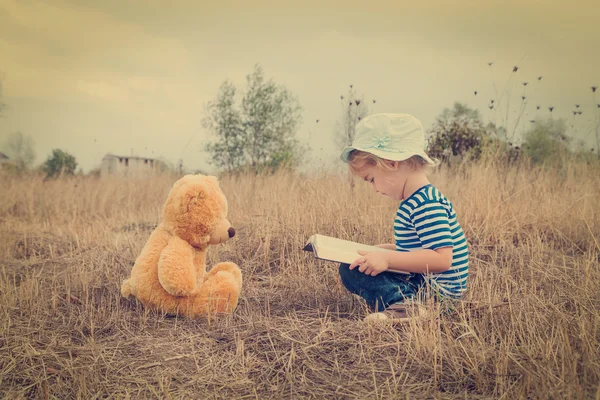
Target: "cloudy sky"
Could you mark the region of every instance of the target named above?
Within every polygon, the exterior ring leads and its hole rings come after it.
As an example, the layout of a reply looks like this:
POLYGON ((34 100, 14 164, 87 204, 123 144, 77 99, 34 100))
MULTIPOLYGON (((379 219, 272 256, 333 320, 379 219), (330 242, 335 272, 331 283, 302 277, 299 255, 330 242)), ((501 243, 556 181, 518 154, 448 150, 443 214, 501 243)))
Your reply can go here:
POLYGON ((367 99, 377 99, 370 112, 400 112, 414 114, 428 129, 442 110, 458 100, 480 109, 485 119, 508 120, 512 128, 520 112, 522 94, 528 98, 521 122, 549 116, 548 106, 554 106, 554 118, 565 117, 574 135, 593 146, 595 135, 593 128, 600 98, 600 89, 595 100, 590 87, 600 84, 600 7, 597 1, 510 0, 402 1, 280 1, 104 0, 0 0, 0 66, 4 102, 8 106, 0 120, 0 139, 17 130, 34 137, 38 164, 45 160, 53 147, 71 152, 86 171, 98 165, 105 152, 161 157, 174 163, 181 158, 186 167, 211 170, 202 146, 212 137, 200 126, 205 104, 216 96, 220 84, 227 78, 243 90, 246 76, 260 62, 266 75, 295 93, 304 111, 298 138, 313 145, 315 159, 334 162, 339 152, 331 138, 341 107, 339 96, 347 92, 350 83, 367 99), (499 99, 502 93, 503 114, 486 108, 491 99, 499 99), (573 118, 576 102, 584 113, 573 118))

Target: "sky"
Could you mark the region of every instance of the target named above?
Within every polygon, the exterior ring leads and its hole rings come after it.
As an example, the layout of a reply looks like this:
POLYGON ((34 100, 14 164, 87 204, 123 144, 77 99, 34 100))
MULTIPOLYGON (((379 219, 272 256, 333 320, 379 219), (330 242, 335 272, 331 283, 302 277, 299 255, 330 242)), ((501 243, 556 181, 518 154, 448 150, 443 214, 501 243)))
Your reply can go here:
POLYGON ((599 116, 600 90, 594 95, 589 87, 600 84, 600 1, 469 0, 434 1, 280 1, 104 0, 0 0, 0 72, 3 103, 7 104, 0 121, 0 142, 16 130, 34 138, 37 164, 44 162, 55 147, 73 154, 84 172, 98 166, 106 153, 161 158, 175 164, 181 159, 185 168, 214 172, 203 146, 214 138, 201 125, 206 104, 215 98, 222 82, 228 80, 244 91, 246 76, 260 63, 266 76, 293 92, 303 109, 303 121, 296 135, 302 143, 311 143, 313 164, 336 165, 341 150, 335 146, 334 128, 341 115, 340 95, 347 94, 350 83, 370 106, 369 113, 392 112, 413 114, 429 129, 443 109, 458 101, 480 110, 484 121, 508 122, 509 129, 521 134, 531 121, 551 116, 548 107, 553 106, 552 118, 564 117, 574 137, 595 148, 594 123, 599 116), (504 110, 487 108, 493 98, 504 110), (584 112, 573 118, 573 110, 584 112))

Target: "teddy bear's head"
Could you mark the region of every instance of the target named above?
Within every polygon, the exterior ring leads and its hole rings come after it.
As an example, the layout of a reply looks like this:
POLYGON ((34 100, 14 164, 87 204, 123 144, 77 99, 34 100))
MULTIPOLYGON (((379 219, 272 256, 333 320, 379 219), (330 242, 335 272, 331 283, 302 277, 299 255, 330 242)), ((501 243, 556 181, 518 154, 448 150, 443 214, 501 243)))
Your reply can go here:
POLYGON ((227 201, 219 186, 217 178, 213 176, 206 176, 200 175, 187 175, 176 181, 170 191, 163 209, 163 221, 165 228, 197 248, 203 249, 209 244, 218 244, 226 241, 235 235, 234 229, 226 218, 228 209, 227 201))

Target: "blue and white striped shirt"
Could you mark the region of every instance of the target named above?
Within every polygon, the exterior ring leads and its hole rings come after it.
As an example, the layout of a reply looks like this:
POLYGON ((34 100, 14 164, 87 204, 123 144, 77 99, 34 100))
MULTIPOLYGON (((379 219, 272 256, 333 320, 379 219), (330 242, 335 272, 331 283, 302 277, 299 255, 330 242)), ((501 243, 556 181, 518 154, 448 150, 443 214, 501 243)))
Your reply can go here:
POLYGON ((436 188, 432 184, 427 184, 416 191, 401 203, 397 211, 394 223, 394 233, 397 251, 405 252, 422 249, 436 249, 447 247, 453 247, 453 260, 450 269, 441 273, 424 274, 428 281, 438 290, 441 295, 456 298, 460 297, 467 287, 468 265, 469 252, 466 240, 462 229, 457 219, 452 203, 436 188))

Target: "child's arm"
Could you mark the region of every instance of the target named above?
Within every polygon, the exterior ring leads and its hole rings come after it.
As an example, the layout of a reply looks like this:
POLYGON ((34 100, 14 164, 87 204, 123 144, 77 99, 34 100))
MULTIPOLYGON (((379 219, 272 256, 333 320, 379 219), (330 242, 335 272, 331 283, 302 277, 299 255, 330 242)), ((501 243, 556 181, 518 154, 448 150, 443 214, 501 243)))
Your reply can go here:
POLYGON ((438 273, 446 271, 451 267, 453 254, 452 253, 452 247, 443 247, 435 250, 426 249, 409 252, 370 252, 359 250, 357 251, 362 257, 357 258, 348 268, 352 269, 359 266, 359 271, 374 276, 386 270, 397 270, 406 272, 423 273, 438 273))
POLYGON ((373 276, 388 269, 419 273, 440 273, 450 269, 453 259, 453 244, 448 215, 442 204, 437 201, 428 200, 414 208, 406 223, 414 225, 416 234, 423 249, 406 252, 377 252, 369 253, 362 251, 357 252, 364 257, 357 258, 350 266, 350 270, 360 265, 359 271, 373 276))
POLYGON ((412 252, 400 252, 396 251, 392 253, 386 253, 388 264, 388 269, 410 272, 421 273, 440 273, 449 270, 452 264, 453 256, 452 247, 443 247, 435 250, 427 249, 411 251, 412 252))

